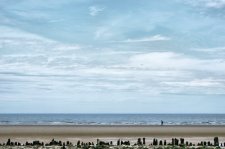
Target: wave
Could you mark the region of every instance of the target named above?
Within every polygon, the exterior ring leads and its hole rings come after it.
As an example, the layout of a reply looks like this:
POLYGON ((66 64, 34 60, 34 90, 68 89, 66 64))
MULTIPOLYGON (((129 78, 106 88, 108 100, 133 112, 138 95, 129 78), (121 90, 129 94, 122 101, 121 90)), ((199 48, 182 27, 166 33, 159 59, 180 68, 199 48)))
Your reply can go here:
POLYGON ((225 114, 215 115, 217 114, 205 114, 203 115, 199 114, 193 115, 195 114, 182 114, 184 115, 178 114, 0 114, 0 125, 160 125, 162 119, 165 125, 225 125, 225 114))

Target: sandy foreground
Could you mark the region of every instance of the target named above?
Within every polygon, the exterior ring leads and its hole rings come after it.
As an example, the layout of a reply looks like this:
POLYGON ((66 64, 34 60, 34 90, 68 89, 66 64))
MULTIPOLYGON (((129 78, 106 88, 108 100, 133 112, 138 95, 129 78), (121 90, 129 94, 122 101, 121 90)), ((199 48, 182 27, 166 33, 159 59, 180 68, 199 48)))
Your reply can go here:
POLYGON ((96 142, 97 138, 104 141, 111 141, 115 142, 119 139, 125 140, 129 140, 133 143, 135 143, 138 137, 146 137, 146 143, 151 143, 154 138, 171 141, 170 140, 174 137, 180 138, 181 137, 185 138, 185 140, 193 142, 193 143, 201 141, 213 141, 213 138, 217 136, 221 142, 225 142, 225 126, 119 126, 115 125, 111 126, 89 126, 77 125, 75 126, 0 126, 0 143, 6 142, 9 137, 14 141, 18 141, 24 143, 27 141, 39 140, 44 142, 48 142, 52 139, 66 141, 68 140, 75 143, 79 140, 86 142, 90 141, 91 142, 96 142))

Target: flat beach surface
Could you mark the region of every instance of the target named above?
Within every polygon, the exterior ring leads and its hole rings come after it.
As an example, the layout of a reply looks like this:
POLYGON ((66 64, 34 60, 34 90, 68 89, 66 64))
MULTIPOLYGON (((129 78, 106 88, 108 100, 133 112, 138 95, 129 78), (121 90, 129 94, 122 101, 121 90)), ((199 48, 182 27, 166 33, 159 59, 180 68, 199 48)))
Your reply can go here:
POLYGON ((57 125, 59 126, 51 125, 44 125, 40 126, 32 125, 23 125, 19 126, 15 125, 6 126, 6 125, 0 127, 0 142, 4 142, 9 138, 19 141, 23 142, 28 141, 32 141, 36 139, 44 141, 48 141, 53 138, 63 140, 72 140, 75 142, 78 140, 89 141, 93 141, 95 142, 97 138, 102 138, 102 140, 113 140, 115 141, 120 138, 127 139, 135 141, 139 137, 145 137, 152 141, 151 139, 155 137, 158 138, 169 140, 173 137, 183 137, 188 140, 197 141, 204 139, 205 140, 211 140, 212 142, 213 137, 217 136, 221 138, 221 140, 225 140, 225 126, 185 126, 181 125, 177 126, 176 125, 170 126, 152 126, 154 125, 146 126, 138 125, 132 126, 108 125, 102 126, 104 125, 76 125, 70 126, 66 125, 57 125))
POLYGON ((0 126, 0 136, 56 136, 81 136, 79 137, 86 136, 93 136, 99 137, 97 136, 108 137, 119 137, 123 136, 125 137, 152 136, 185 136, 193 137, 196 136, 225 136, 225 126, 175 126, 177 125, 169 126, 141 126, 143 125, 136 126, 128 125, 130 126, 124 125, 75 125, 71 126, 59 125, 58 126, 52 125, 51 126, 47 125, 35 126, 37 125, 22 125, 18 126, 14 125, 8 125, 10 126, 3 125, 5 126, 0 126))

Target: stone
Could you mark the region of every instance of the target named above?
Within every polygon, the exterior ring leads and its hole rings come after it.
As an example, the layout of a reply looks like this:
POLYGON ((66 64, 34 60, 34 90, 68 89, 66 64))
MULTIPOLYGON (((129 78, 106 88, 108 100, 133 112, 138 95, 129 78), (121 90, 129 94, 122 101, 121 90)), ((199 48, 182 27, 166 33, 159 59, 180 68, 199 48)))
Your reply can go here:
POLYGON ((219 138, 218 137, 214 137, 214 146, 219 146, 219 138))
POLYGON ((12 140, 8 139, 6 145, 9 146, 11 145, 11 141, 12 140))
POLYGON ((166 140, 164 140, 164 146, 168 145, 167 144, 166 140))
POLYGON ((138 138, 137 145, 142 145, 142 143, 141 138, 138 138))
POLYGON ((146 144, 145 139, 144 137, 143 139, 143 144, 145 145, 146 144))
POLYGON ((184 138, 180 138, 180 144, 183 145, 184 145, 184 138))

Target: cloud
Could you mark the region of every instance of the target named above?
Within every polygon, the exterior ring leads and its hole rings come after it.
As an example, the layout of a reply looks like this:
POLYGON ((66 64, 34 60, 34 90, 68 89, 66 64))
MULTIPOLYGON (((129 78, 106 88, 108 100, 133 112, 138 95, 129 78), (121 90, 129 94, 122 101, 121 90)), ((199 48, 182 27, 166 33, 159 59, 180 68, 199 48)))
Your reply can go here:
POLYGON ((26 52, 33 54, 48 53, 53 51, 56 52, 60 53, 61 52, 75 51, 82 48, 81 47, 81 46, 77 44, 67 44, 61 43, 57 41, 34 34, 27 32, 19 30, 18 29, 4 26, 0 26, 0 33, 1 31, 0 38, 0 47, 3 51, 7 51, 7 53, 13 52, 13 54, 20 54, 26 52))
POLYGON ((217 9, 222 8, 225 6, 225 0, 206 0, 206 2, 205 6, 209 8, 219 8, 217 9))
MULTIPOLYGON (((1 54, 0 65, 1 78, 7 79, 24 80, 21 82, 8 82, 2 85, 12 87, 7 90, 12 92, 16 91, 20 93, 24 90, 29 90, 34 93, 38 90, 45 90, 45 88, 36 82, 43 82, 47 85, 46 92, 51 92, 53 96, 55 92, 63 94, 68 93, 69 95, 74 94, 72 90, 76 89, 76 93, 83 92, 105 92, 109 91, 116 92, 133 92, 145 94, 158 95, 165 93, 182 93, 186 90, 180 86, 189 86, 189 92, 195 92, 204 94, 200 88, 205 87, 209 87, 212 89, 210 94, 223 92, 221 90, 223 83, 215 82, 206 79, 207 77, 202 80, 196 80, 196 76, 199 76, 198 72, 201 71, 214 73, 214 71, 224 73, 221 68, 225 68, 225 63, 219 59, 215 59, 211 60, 195 58, 180 53, 172 52, 154 52, 122 51, 110 49, 102 49, 100 57, 91 46, 91 50, 85 49, 82 46, 74 44, 66 44, 50 40, 46 38, 10 28, 4 30, 0 36, 0 41, 6 40, 10 41, 3 44, 4 49, 18 49, 19 46, 29 52, 22 52, 17 50, 9 54, 1 54), (113 59, 114 63, 107 63, 113 59), (32 46, 28 46, 28 43, 32 43, 32 46), (175 88, 180 85, 179 89, 175 88), (217 87, 219 89, 213 89, 217 87), (20 90, 17 89, 19 86, 20 90), (90 52, 85 52, 87 50, 90 52)), ((162 36, 157 35, 147 39, 135 39, 135 42, 141 42, 166 39, 162 36)))
POLYGON ((211 9, 209 8, 216 9, 220 9, 224 7, 225 5, 225 0, 190 0, 186 1, 186 2, 194 6, 196 6, 208 8, 211 9))
MULTIPOLYGON (((175 52, 156 52, 130 51, 107 49, 98 50, 92 47, 85 47, 75 44, 67 44, 44 38, 40 36, 15 29, 1 27, 0 41, 6 53, 1 52, 0 59, 0 77, 6 81, 2 85, 1 88, 5 88, 5 96, 10 96, 22 94, 25 89, 32 93, 37 93, 40 89, 51 96, 59 95, 71 97, 75 94, 87 92, 125 92, 141 94, 147 94, 150 96, 158 96, 165 93, 184 93, 188 88, 188 93, 214 94, 219 93, 223 93, 224 85, 223 78, 216 76, 217 72, 221 74, 225 73, 221 68, 225 68, 225 62, 220 59, 202 59, 175 52), (211 78, 207 75, 198 80, 198 77, 201 76, 201 71, 209 73, 211 78), (11 79, 16 80, 21 80, 20 82, 16 81, 7 81, 11 79), (45 85, 40 85, 41 81, 45 85), (99 50, 101 53, 95 52, 99 50), (9 95, 10 91, 13 94, 9 95), (204 87, 205 92, 202 91, 204 87)), ((133 39, 133 42, 144 42, 158 40, 169 40, 168 38, 160 35, 156 35, 143 39, 133 39)))
POLYGON ((49 19, 48 22, 51 23, 57 23, 65 21, 66 20, 61 18, 59 19, 49 19))
POLYGON ((21 38, 25 38, 29 39, 29 38, 37 40, 53 41, 53 40, 39 36, 35 34, 30 33, 25 31, 23 31, 19 29, 15 28, 2 25, 0 25, 0 29, 1 33, 0 36, 1 40, 7 39, 9 38, 13 39, 17 38, 17 39, 21 38))
POLYGON ((102 27, 98 28, 95 32, 95 39, 106 38, 112 37, 113 35, 114 34, 110 31, 109 27, 102 27))
POLYGON ((215 47, 211 48, 203 48, 193 49, 194 51, 203 52, 215 53, 220 52, 218 53, 223 52, 221 53, 225 52, 225 47, 215 47))
POLYGON ((212 47, 210 48, 200 48, 190 49, 193 51, 200 53, 205 56, 213 58, 219 58, 224 59, 225 53, 225 47, 212 47))
POLYGON ((51 18, 48 14, 44 13, 41 11, 33 11, 35 10, 31 11, 27 12, 28 11, 16 10, 15 10, 10 11, 18 17, 28 19, 33 19, 40 20, 38 19, 43 20, 49 20, 47 19, 51 18))
POLYGON ((189 80, 182 80, 178 81, 174 79, 173 81, 167 81, 161 82, 162 86, 168 87, 169 88, 167 92, 164 93, 177 93, 185 95, 185 94, 189 94, 208 95, 220 95, 224 94, 225 85, 225 81, 224 79, 212 78, 208 77, 210 78, 193 78, 189 80))
POLYGON ((169 85, 175 86, 178 87, 223 87, 224 89, 225 85, 224 87, 225 80, 220 80, 209 78, 205 78, 207 79, 195 79, 188 81, 181 81, 177 82, 179 81, 167 82, 163 82, 164 84, 169 85))
POLYGON ((90 6, 89 9, 89 14, 92 16, 96 16, 106 8, 95 6, 90 6))
POLYGON ((148 42, 161 41, 165 41, 172 40, 170 38, 165 36, 159 35, 153 35, 155 36, 143 37, 145 38, 128 39, 121 41, 113 41, 115 42, 130 43, 146 42, 148 42))
POLYGON ((139 54, 135 55, 131 57, 127 66, 140 68, 153 69, 173 70, 195 70, 201 71, 199 70, 206 71, 211 71, 211 72, 215 71, 219 71, 223 72, 225 71, 220 68, 225 68, 225 60, 221 59, 202 59, 184 55, 184 54, 177 53, 171 52, 149 52, 151 53, 139 54))
MULTIPOLYGON (((176 102, 172 101, 175 96, 183 101, 190 98, 190 103, 194 103, 196 98, 188 95, 200 96, 210 99, 218 99, 213 95, 225 94, 225 81, 224 36, 224 16, 223 12, 224 4, 223 0, 190 0, 193 4, 184 5, 185 1, 175 0, 163 3, 159 1, 151 1, 145 0, 145 5, 134 2, 127 4, 124 0, 120 3, 105 1, 99 1, 95 5, 93 2, 80 0, 75 1, 71 0, 60 2, 48 1, 46 5, 44 0, 30 2, 26 0, 15 2, 7 1, 1 3, 2 7, 0 15, 0 92, 5 92, 0 95, 0 101, 21 100, 50 102, 46 106, 63 103, 68 99, 75 105, 80 102, 95 108, 98 102, 104 107, 116 101, 127 99, 127 103, 135 105, 130 109, 135 109, 136 105, 143 101, 151 106, 155 96, 161 110, 165 102, 175 105, 176 102), (191 50, 197 46, 199 49, 191 50)), ((8 105, 2 104, 4 109, 13 109, 8 105)), ((13 108, 19 112, 19 108, 13 108)), ((79 107, 74 109, 79 111, 79 107)))

